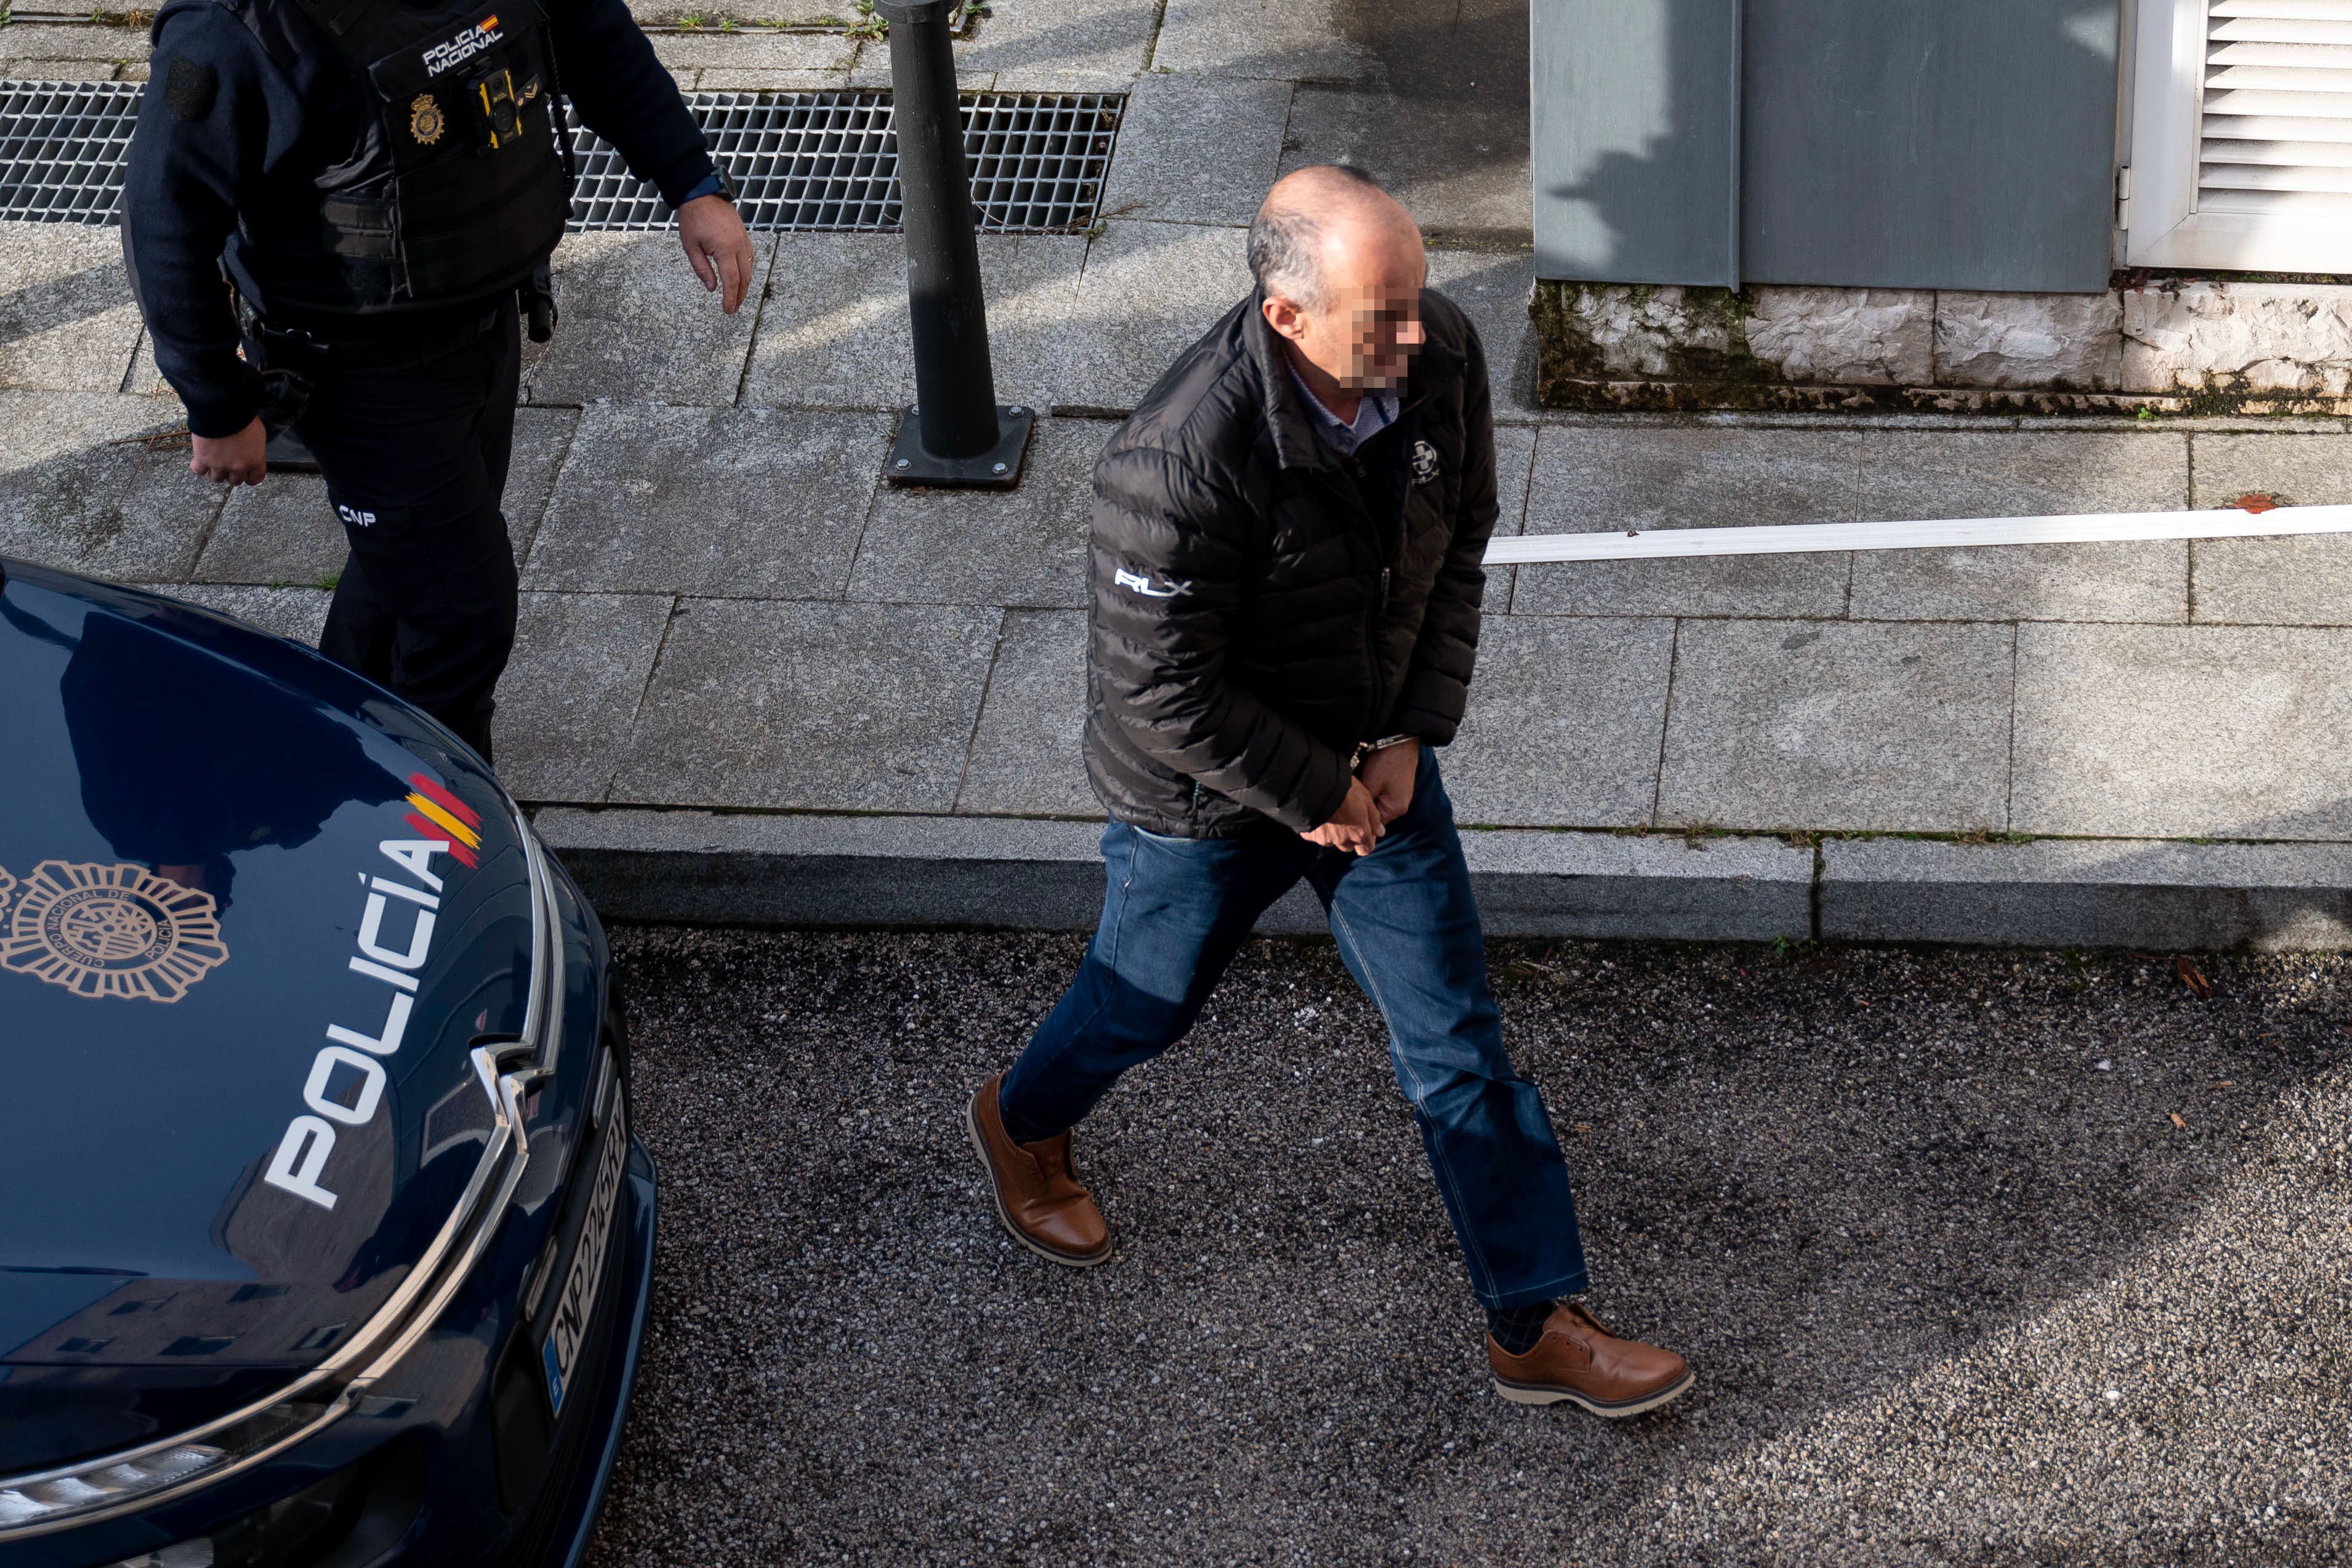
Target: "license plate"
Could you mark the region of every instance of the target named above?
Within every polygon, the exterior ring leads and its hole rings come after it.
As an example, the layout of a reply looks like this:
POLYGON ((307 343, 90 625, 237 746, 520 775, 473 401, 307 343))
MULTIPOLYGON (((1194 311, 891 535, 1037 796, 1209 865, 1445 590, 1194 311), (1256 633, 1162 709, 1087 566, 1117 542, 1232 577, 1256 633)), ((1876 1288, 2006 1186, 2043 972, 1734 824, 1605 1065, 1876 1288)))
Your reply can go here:
POLYGON ((612 1115, 583 1224, 570 1269, 553 1307, 541 1352, 551 1409, 559 1415, 588 1333, 589 1322, 614 1239, 614 1220, 628 1146, 625 1098, 615 1092, 612 1115))

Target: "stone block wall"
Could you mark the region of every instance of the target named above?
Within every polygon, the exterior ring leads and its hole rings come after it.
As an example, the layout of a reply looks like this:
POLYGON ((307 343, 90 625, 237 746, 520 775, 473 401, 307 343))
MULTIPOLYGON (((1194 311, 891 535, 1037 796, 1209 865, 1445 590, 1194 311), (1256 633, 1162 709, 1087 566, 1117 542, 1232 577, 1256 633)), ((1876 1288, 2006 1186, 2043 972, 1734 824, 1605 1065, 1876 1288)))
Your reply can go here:
POLYGON ((1559 407, 1661 409, 1766 408, 2067 413, 2352 413, 2352 287, 2170 279, 2092 296, 1759 286, 1741 290, 1539 281, 1530 308, 1538 327, 1540 400, 1559 407))

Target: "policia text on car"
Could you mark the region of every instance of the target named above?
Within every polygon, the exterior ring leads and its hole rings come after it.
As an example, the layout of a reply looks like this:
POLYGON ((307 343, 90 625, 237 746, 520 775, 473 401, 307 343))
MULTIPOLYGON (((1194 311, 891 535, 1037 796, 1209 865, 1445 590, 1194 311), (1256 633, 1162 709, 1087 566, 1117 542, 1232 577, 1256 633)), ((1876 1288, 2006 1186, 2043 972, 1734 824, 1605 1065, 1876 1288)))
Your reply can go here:
POLYGON ((688 261, 730 314, 739 307, 753 267, 750 241, 677 88, 620 0, 171 0, 153 23, 152 81, 134 134, 125 192, 124 251, 161 372, 186 403, 197 475, 235 484, 262 479, 268 434, 291 424, 318 459, 351 549, 327 620, 321 651, 421 706, 488 756, 493 691, 514 637, 518 579, 499 504, 510 455, 520 356, 520 290, 538 340, 553 324, 546 267, 569 214, 568 148, 559 137, 562 95, 677 209, 688 261))

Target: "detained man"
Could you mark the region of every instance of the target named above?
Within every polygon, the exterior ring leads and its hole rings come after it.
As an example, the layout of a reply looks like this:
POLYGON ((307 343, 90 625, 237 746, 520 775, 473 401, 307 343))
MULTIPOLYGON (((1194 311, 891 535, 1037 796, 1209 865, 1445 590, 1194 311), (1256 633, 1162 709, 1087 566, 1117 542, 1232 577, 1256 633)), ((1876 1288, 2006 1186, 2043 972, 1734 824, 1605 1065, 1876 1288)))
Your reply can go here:
POLYGON ((1003 1222, 1016 1240, 1055 1263, 1086 1268, 1111 1259, 1114 1239, 1073 1165, 1073 1131, 1120 1075, 1183 1036, 1260 914, 1303 877, 1325 905, 1340 959, 1386 1019, 1392 1059, 1486 1321, 1494 1385, 1506 1398, 1627 1417, 1675 1399, 1692 1382, 1679 1355, 1611 1333, 1577 1299, 1589 1284, 1564 1161, 1542 1098, 1507 1059, 1467 873, 1436 758, 1460 725, 1475 658, 1485 549, 1497 510, 1488 375, 1478 337, 1456 306, 1428 287, 1422 237, 1406 211, 1358 172, 1328 165, 1298 171, 1273 187, 1248 235, 1255 290, 1178 360, 1110 441, 1094 473, 1086 753, 1093 786, 1108 809, 1107 904, 1079 974, 1011 1068, 978 1087, 967 1115, 1003 1222))

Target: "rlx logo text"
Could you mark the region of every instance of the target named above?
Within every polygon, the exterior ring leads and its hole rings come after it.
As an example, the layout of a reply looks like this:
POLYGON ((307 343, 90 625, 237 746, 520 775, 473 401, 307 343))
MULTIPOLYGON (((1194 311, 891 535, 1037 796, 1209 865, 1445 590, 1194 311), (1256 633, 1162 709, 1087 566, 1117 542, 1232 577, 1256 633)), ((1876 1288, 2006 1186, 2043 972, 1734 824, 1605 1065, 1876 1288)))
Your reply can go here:
POLYGON ((428 868, 432 854, 450 852, 450 843, 441 840, 391 840, 381 842, 380 852, 423 886, 383 876, 371 877, 351 970, 392 987, 386 1020, 374 1037, 336 1023, 325 1029, 330 1043, 317 1053, 302 1093, 311 1113, 294 1116, 263 1177, 268 1183, 327 1209, 334 1207, 338 1197, 320 1184, 339 1126, 362 1126, 373 1118, 387 1084, 382 1060, 398 1051, 411 1016, 419 972, 428 956, 444 882, 428 868), (404 949, 387 941, 385 927, 404 916, 413 917, 404 949))
POLYGON ((436 76, 499 42, 502 36, 498 30, 499 17, 493 15, 448 41, 425 50, 423 59, 429 76, 436 76))

